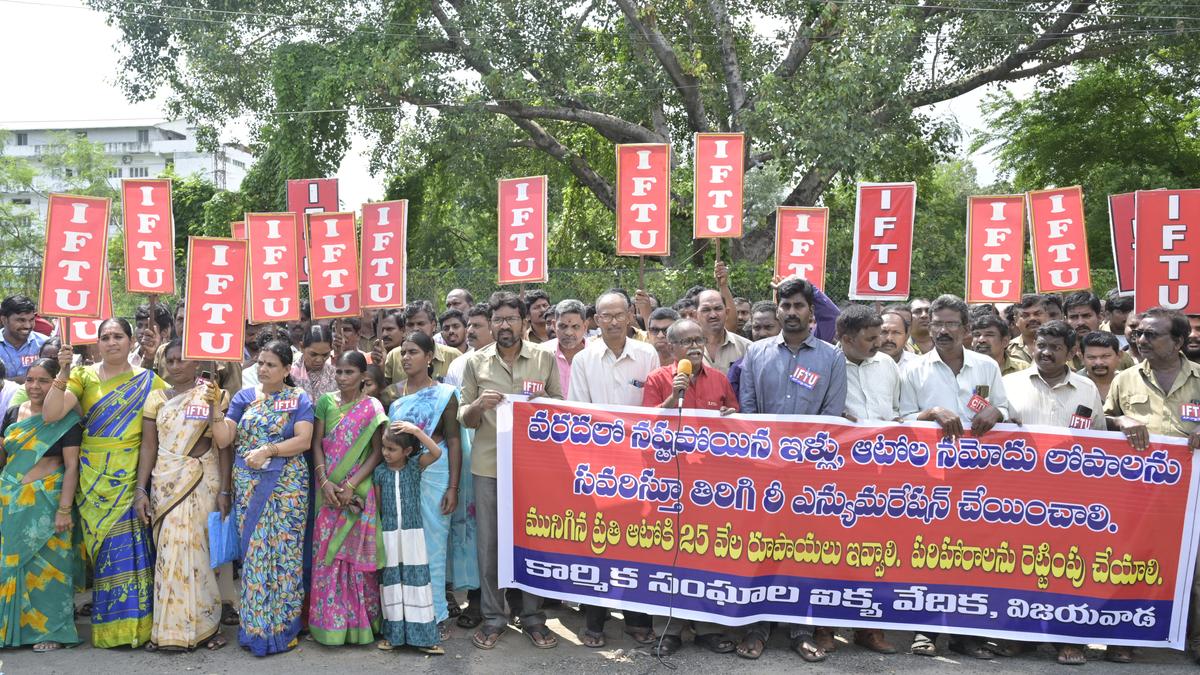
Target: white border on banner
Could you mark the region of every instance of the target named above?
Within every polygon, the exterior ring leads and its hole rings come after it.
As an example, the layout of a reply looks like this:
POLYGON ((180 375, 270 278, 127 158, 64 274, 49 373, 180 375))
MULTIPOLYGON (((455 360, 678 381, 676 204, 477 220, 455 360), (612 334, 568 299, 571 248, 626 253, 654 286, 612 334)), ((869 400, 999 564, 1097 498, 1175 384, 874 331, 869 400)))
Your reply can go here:
MULTIPOLYGON (((1113 197, 1124 193, 1118 193, 1116 194, 1109 194, 1106 199, 1108 214, 1108 220, 1110 232, 1110 246, 1112 251, 1114 266, 1114 271, 1117 294, 1120 297, 1132 297, 1134 294, 1133 288, 1128 291, 1121 289, 1120 278, 1120 266, 1118 258, 1115 231, 1115 225, 1113 213, 1113 197)), ((1137 191, 1133 191, 1134 207, 1134 213, 1136 218, 1136 195, 1137 191)), ((1136 269, 1134 269, 1129 272, 1136 280, 1136 269)), ((1136 238, 1136 220, 1135 220, 1133 230, 1136 238)), ((1136 268, 1136 253, 1133 259, 1135 268, 1136 268)))
POLYGON ((886 182, 882 183, 860 182, 856 184, 856 195, 850 283, 848 299, 853 300, 867 300, 890 301, 906 300, 911 296, 912 288, 912 261, 915 244, 916 211, 917 187, 915 180, 906 182, 886 182), (908 272, 908 293, 903 295, 892 294, 888 295, 861 295, 858 290, 858 281, 859 239, 862 193, 863 187, 879 187, 882 186, 912 186, 912 217, 913 221, 911 227, 908 272))
MULTIPOLYGON (((1059 641, 1078 643, 1080 637, 1051 633, 1037 633, 912 623, 868 622, 820 617, 816 618, 774 614, 759 614, 742 617, 732 617, 677 608, 669 610, 663 606, 602 597, 552 592, 517 582, 514 575, 512 483, 513 403, 530 401, 527 396, 509 394, 497 409, 498 586, 502 588, 516 588, 545 597, 661 616, 668 611, 676 618, 697 621, 708 621, 727 626, 741 626, 762 621, 775 621, 793 624, 926 632, 930 630, 943 633, 1040 642, 1059 641)), ((1194 515, 1200 474, 1200 461, 1193 461, 1189 479, 1187 512, 1181 537, 1180 558, 1167 640, 1111 640, 1110 645, 1183 649, 1185 645, 1188 600, 1197 552, 1200 548, 1194 515)), ((538 397, 534 403, 553 407, 594 409, 609 412, 673 418, 678 414, 676 410, 627 406, 590 404, 538 397)), ((862 422, 812 415, 738 414, 725 417, 766 422, 803 422, 828 426, 879 427, 878 423, 862 422)), ((998 430, 1063 434, 1066 430, 1060 427, 1002 423, 993 427, 998 430)), ((1068 430, 1074 438, 1125 439, 1120 432, 1085 430, 1068 430)), ((1186 446, 1187 439, 1153 435, 1152 440, 1161 445, 1186 446)), ((684 409, 689 417, 721 418, 719 411, 684 409)), ((939 428, 934 422, 901 422, 887 425, 914 428, 939 428)))

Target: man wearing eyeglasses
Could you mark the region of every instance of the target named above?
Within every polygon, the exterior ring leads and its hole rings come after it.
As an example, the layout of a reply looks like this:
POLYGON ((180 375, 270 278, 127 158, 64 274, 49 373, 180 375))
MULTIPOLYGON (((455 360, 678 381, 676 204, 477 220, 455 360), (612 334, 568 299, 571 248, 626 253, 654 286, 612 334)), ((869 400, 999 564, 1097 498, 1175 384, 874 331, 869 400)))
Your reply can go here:
MULTIPOLYGON (((960 438, 968 427, 975 436, 981 436, 1006 418, 1008 404, 999 366, 992 357, 963 348, 963 339, 967 333, 968 307, 962 299, 952 295, 942 295, 933 301, 930 308, 932 318, 929 326, 935 349, 922 355, 903 370, 900 395, 900 414, 903 419, 936 422, 948 438, 960 438)), ((953 651, 980 659, 991 659, 994 654, 981 639, 970 636, 951 636, 950 647, 953 651)), ((917 633, 911 647, 912 654, 935 656, 937 634, 917 633)))
MULTIPOLYGON (((1150 433, 1187 438, 1190 450, 1200 449, 1200 366, 1185 359, 1182 350, 1190 332, 1188 319, 1177 311, 1154 307, 1145 312, 1130 335, 1143 359, 1138 366, 1119 372, 1111 384, 1105 406, 1109 428, 1122 431, 1133 447, 1141 451, 1148 447, 1150 433)), ((1200 663, 1200 574, 1194 574, 1189 607, 1188 652, 1200 663)))

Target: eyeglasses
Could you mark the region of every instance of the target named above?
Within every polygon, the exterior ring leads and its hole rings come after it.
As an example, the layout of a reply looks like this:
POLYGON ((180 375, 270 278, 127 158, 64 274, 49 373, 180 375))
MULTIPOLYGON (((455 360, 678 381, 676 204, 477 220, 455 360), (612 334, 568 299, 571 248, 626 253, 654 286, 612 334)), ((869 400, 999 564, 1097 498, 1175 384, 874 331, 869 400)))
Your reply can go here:
POLYGON ((1141 329, 1136 329, 1129 332, 1134 339, 1140 339, 1144 336, 1149 342, 1168 335, 1166 333, 1157 331, 1141 329))
POLYGON ((506 325, 511 326, 519 324, 522 320, 520 316, 509 316, 505 317, 493 316, 490 321, 497 325, 506 325))
POLYGON ((596 320, 602 323, 608 323, 614 321, 623 320, 628 314, 624 312, 619 313, 599 313, 595 315, 596 320))
POLYGON ((962 327, 963 323, 960 321, 931 321, 929 325, 931 329, 937 330, 939 329, 954 330, 962 327))
POLYGON ((702 335, 697 337, 680 339, 670 341, 674 344, 681 346, 699 346, 705 344, 705 339, 702 335))
POLYGON ((664 328, 650 327, 647 332, 652 335, 665 335, 668 329, 664 328))

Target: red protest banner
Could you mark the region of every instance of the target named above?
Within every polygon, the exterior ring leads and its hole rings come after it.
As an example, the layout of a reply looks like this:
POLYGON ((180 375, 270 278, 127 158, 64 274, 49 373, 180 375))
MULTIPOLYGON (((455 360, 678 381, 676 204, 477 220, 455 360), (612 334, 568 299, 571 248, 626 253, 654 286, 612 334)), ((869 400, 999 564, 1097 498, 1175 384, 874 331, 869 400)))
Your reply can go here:
POLYGON ((244 341, 248 241, 229 238, 189 237, 185 307, 189 310, 185 313, 183 341, 183 359, 198 360, 242 361, 244 341))
POLYGON ((101 323, 114 315, 112 308, 111 291, 108 269, 106 265, 104 272, 101 289, 101 309, 100 318, 92 319, 67 319, 70 329, 70 344, 75 345, 81 345, 94 344, 98 342, 98 330, 101 323))
POLYGON ((916 184, 912 182, 895 183, 859 183, 856 206, 853 255, 851 269, 850 299, 863 300, 905 300, 910 292, 912 247, 916 197, 916 184))
POLYGON ((101 288, 107 267, 108 231, 110 200, 105 198, 59 194, 51 194, 49 198, 39 302, 39 311, 46 316, 101 318, 101 294, 96 290, 101 288))
POLYGON ((1131 295, 1134 290, 1135 192, 1109 195, 1109 221, 1117 290, 1120 295, 1131 295))
POLYGON ((360 304, 361 308, 388 308, 403 307, 406 302, 406 236, 408 199, 375 203, 362 204, 362 222, 360 304))
POLYGON ((1090 268, 1087 245, 1081 187, 1071 187, 1027 192, 1036 293, 1063 292, 1088 289, 1090 285, 1090 268))
POLYGON ((321 178, 319 179, 296 179, 288 180, 286 186, 288 211, 296 214, 295 227, 296 232, 295 240, 301 244, 295 250, 300 283, 308 281, 309 267, 307 261, 307 243, 305 239, 305 216, 312 213, 337 212, 339 209, 338 182, 337 178, 321 178))
POLYGON ((547 241, 547 176, 535 176, 515 179, 502 179, 498 181, 498 216, 499 220, 498 255, 498 279, 500 284, 531 283, 543 283, 548 280, 547 241))
POLYGON ((965 301, 969 303, 1016 302, 1021 298, 1024 248, 1024 195, 994 195, 990 196, 972 196, 968 198, 966 241, 967 256, 965 301))
POLYGON ((743 229, 742 219, 744 166, 744 133, 696 133, 694 139, 694 177, 693 186, 694 238, 741 238, 743 229))
POLYGON ((171 197, 171 181, 167 179, 124 179, 122 183, 125 247, 125 273, 127 290, 132 293, 171 294, 175 292, 174 226, 171 197))
POLYGON ((807 280, 819 288, 824 290, 828 219, 828 207, 797 207, 779 206, 776 213, 775 274, 784 277, 796 275, 807 280))
POLYGON ((1189 291, 1200 277, 1200 189, 1139 191, 1135 193, 1136 254, 1135 271, 1135 311, 1144 311, 1156 305, 1190 314, 1200 314, 1200 295, 1192 296, 1189 291))
POLYGON ((235 221, 231 223, 231 232, 232 238, 239 239, 246 239, 247 237, 245 222, 243 221, 235 221))
POLYGON ((248 238, 250 279, 248 283, 249 291, 249 318, 252 323, 265 323, 285 321, 296 321, 300 320, 298 258, 295 252, 301 244, 295 225, 296 213, 247 213, 245 219, 248 238))
POLYGON ((616 168, 617 172, 616 191, 617 254, 624 256, 670 256, 670 144, 623 144, 616 146, 616 168))
POLYGON ((358 280, 358 252, 355 214, 351 212, 336 213, 309 214, 307 220, 309 246, 311 315, 313 319, 330 319, 360 316, 358 280))

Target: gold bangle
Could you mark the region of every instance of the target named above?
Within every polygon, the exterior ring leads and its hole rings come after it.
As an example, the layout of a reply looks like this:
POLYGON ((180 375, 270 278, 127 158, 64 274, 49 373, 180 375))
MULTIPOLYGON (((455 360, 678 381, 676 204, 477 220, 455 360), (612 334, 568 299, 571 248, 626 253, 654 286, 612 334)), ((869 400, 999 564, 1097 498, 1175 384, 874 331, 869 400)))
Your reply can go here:
POLYGON ((57 513, 67 515, 71 514, 72 510, 70 506, 66 507, 58 507, 56 510, 57 513))
POLYGON ((67 385, 67 381, 56 378, 52 382, 53 387, 65 392, 67 385))

